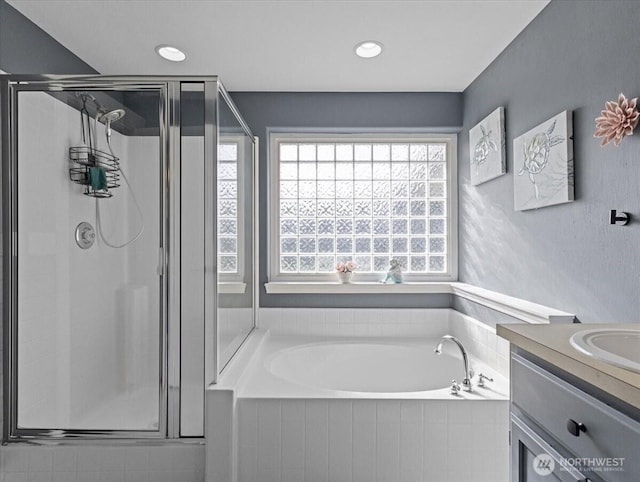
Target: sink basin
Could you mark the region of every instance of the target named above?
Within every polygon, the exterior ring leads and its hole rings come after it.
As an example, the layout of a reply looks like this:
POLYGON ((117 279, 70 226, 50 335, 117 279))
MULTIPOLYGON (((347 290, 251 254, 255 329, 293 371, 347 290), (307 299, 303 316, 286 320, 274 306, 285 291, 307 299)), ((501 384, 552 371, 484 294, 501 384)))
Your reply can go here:
POLYGON ((636 330, 628 329, 590 329, 580 331, 576 333, 570 338, 570 342, 573 347, 579 351, 596 359, 640 374, 640 329, 636 330))

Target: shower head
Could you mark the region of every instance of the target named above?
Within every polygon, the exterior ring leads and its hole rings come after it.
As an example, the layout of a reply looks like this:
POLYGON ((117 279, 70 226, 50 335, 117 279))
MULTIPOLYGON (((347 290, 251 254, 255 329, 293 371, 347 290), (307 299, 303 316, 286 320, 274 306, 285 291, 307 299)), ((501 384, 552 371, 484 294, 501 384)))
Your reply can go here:
MULTIPOLYGON (((111 124, 124 117, 126 111, 122 109, 114 109, 116 110, 108 111, 104 112, 100 111, 96 114, 96 122, 102 122, 105 126, 105 133, 107 141, 110 151, 113 156, 113 152, 111 151, 110 140, 112 132, 111 128, 111 124)), ((97 139, 96 144, 97 146, 97 139)))
POLYGON ((126 112, 122 109, 116 109, 111 111, 99 114, 97 118, 99 122, 101 122, 105 124, 112 123, 124 117, 126 112))

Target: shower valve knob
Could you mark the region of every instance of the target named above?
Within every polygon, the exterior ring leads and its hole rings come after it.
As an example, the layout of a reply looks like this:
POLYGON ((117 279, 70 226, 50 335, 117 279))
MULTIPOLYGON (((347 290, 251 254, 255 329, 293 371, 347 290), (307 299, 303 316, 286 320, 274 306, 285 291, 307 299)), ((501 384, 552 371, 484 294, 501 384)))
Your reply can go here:
POLYGON ((76 227, 75 234, 75 239, 78 246, 82 249, 87 249, 91 247, 95 242, 96 234, 94 229, 92 225, 86 222, 82 222, 76 227))

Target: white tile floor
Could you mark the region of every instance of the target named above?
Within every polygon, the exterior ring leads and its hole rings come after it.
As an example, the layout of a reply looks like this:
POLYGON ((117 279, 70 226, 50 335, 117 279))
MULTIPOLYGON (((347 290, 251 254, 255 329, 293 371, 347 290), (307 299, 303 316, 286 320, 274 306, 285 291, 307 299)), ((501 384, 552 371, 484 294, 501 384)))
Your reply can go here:
POLYGON ((158 447, 135 447, 61 446, 53 447, 18 445, 0 447, 0 482, 104 482, 204 482, 204 445, 174 445, 158 447))

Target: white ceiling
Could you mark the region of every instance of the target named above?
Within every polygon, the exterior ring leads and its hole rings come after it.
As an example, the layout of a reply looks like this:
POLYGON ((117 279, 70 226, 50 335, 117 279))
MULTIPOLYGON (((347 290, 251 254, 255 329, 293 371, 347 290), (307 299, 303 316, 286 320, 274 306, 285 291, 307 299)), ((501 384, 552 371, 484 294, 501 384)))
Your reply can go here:
POLYGON ((121 74, 220 75, 230 91, 461 91, 474 80, 547 4, 549 0, 426 0, 419 1, 341 0, 179 0, 7 0, 10 4, 102 74, 121 74), (371 39, 381 41, 385 47, 381 57, 361 60, 352 52, 356 43, 371 39), (166 62, 154 53, 157 44, 173 44, 188 54, 188 61, 178 64, 166 62))

